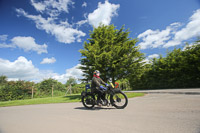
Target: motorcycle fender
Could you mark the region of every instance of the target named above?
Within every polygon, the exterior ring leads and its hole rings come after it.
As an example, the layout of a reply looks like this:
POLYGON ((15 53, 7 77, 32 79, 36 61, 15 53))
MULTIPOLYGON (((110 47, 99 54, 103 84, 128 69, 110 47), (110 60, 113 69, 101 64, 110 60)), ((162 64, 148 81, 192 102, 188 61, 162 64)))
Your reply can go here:
POLYGON ((113 90, 114 93, 118 93, 121 92, 121 89, 118 88, 113 90))

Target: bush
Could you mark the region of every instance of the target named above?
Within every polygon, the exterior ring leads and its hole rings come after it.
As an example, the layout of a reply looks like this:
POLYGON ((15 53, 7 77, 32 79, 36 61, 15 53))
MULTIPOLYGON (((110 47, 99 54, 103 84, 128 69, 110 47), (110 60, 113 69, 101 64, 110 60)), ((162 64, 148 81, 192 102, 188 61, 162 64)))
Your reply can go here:
POLYGON ((56 90, 59 91, 65 91, 65 85, 64 85, 56 80, 49 78, 51 79, 47 79, 43 81, 40 83, 39 82, 38 88, 39 92, 47 95, 51 94, 52 90, 52 86, 55 92, 56 90))
POLYGON ((130 79, 131 85, 131 87, 135 89, 155 89, 176 88, 196 88, 200 87, 200 74, 199 76, 200 70, 200 38, 198 41, 194 42, 194 46, 187 46, 185 50, 178 49, 174 49, 173 51, 167 53, 167 56, 165 57, 160 56, 157 60, 155 57, 152 61, 152 63, 148 65, 147 69, 145 70, 143 74, 140 78, 140 80, 133 82, 135 80, 130 79))
POLYGON ((31 92, 33 84, 32 82, 24 81, 10 81, 3 85, 1 85, 0 90, 0 101, 16 100, 22 99, 26 99, 31 97, 31 92))
POLYGON ((73 94, 80 93, 85 90, 85 84, 81 83, 83 84, 77 84, 73 86, 72 87, 72 92, 73 94))

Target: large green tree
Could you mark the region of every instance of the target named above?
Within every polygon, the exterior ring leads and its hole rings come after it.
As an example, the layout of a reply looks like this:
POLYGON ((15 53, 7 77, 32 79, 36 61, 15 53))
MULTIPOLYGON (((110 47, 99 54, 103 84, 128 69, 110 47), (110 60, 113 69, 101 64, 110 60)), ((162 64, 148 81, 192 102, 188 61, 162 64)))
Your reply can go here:
POLYGON ((104 26, 106 25, 101 25, 98 27, 93 29, 93 31, 90 31, 90 38, 85 41, 84 44, 84 49, 81 49, 80 52, 82 55, 81 62, 82 66, 80 68, 83 70, 85 78, 85 79, 82 80, 89 82, 92 78, 94 69, 95 70, 100 70, 101 74, 101 76, 106 82, 110 79, 111 79, 113 83, 117 80, 130 77, 134 71, 138 71, 142 65, 142 63, 140 63, 143 59, 143 55, 140 51, 139 53, 139 49, 136 45, 137 39, 133 39, 129 37, 129 30, 125 30, 124 26, 122 26, 118 31, 114 25, 104 26))

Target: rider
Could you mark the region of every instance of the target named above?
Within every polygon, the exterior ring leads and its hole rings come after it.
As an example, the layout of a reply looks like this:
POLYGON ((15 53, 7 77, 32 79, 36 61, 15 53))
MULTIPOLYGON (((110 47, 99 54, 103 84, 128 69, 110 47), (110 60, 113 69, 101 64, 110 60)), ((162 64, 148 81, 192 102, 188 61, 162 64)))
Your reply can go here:
POLYGON ((107 88, 102 86, 102 84, 108 86, 108 84, 103 81, 100 77, 100 71, 96 70, 95 69, 94 74, 92 79, 91 90, 93 93, 97 93, 98 94, 97 99, 97 104, 100 105, 101 103, 100 102, 101 100, 99 99, 105 100, 105 94, 104 90, 107 90, 107 88))

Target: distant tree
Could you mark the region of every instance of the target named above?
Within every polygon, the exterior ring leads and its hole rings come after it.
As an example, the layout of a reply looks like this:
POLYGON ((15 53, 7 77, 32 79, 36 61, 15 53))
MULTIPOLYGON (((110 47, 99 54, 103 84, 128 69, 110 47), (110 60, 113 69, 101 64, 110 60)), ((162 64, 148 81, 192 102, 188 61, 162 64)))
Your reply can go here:
POLYGON ((52 91, 52 87, 54 87, 54 90, 58 90, 62 91, 65 90, 65 86, 61 83, 54 79, 50 78, 45 80, 43 80, 39 85, 39 89, 38 87, 39 91, 43 92, 47 94, 51 92, 52 91))
POLYGON ((72 89, 72 93, 80 93, 85 90, 85 85, 87 84, 82 83, 81 84, 77 84, 73 85, 72 89))
POLYGON ((7 81, 7 76, 2 75, 1 77, 0 75, 0 85, 2 85, 6 83, 7 81))
POLYGON ((149 67, 144 73, 136 84, 139 88, 149 89, 166 88, 183 88, 200 87, 200 39, 198 39, 198 40, 194 42, 192 46, 191 46, 187 44, 184 50, 175 48, 173 51, 167 53, 166 57, 159 56, 161 57, 157 59, 153 59, 152 64, 149 65, 149 67))
POLYGON ((67 87, 71 85, 73 86, 77 84, 76 79, 74 77, 70 77, 67 81, 65 85, 67 87))
POLYGON ((100 25, 100 26, 96 28, 91 32, 90 33, 90 37, 87 43, 85 40, 84 45, 84 49, 80 50, 80 52, 82 55, 81 62, 82 66, 80 67, 84 73, 84 77, 86 78, 82 79, 87 82, 91 80, 92 79, 94 70, 100 70, 101 74, 101 77, 107 82, 110 78, 113 84, 114 84, 116 80, 117 80, 130 77, 133 72, 139 70, 141 66, 142 68, 142 63, 139 63, 144 59, 143 54, 139 51, 139 47, 136 46, 137 39, 135 39, 129 38, 129 30, 124 30, 124 26, 122 26, 119 30, 113 25, 106 26, 104 25, 100 25))

